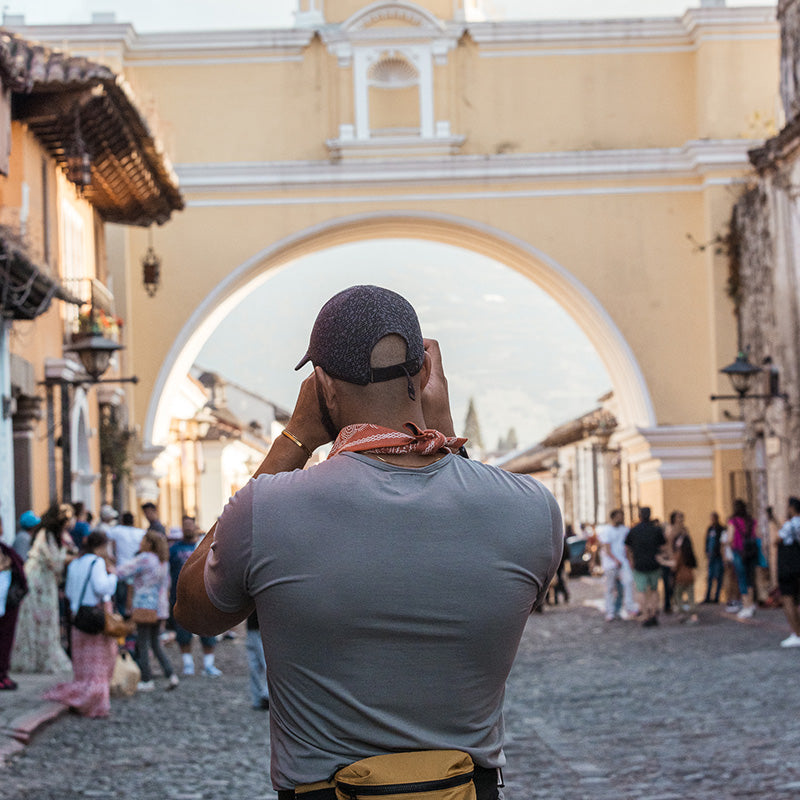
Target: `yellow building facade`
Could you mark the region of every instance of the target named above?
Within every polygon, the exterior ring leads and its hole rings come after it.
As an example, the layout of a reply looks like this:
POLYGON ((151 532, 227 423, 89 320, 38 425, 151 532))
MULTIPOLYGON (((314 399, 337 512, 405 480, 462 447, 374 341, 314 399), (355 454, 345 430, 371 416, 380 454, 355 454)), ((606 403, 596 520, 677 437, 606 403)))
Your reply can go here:
POLYGON ((118 226, 164 223, 182 204, 177 181, 123 79, 106 66, 0 30, 0 354, 0 516, 6 541, 13 540, 19 515, 29 509, 41 514, 52 502, 79 502, 94 511, 111 500, 121 505, 123 448, 128 435, 124 392, 120 389, 125 367, 116 338, 123 322, 116 313, 105 227, 110 220, 118 226))
POLYGON ((742 424, 728 419, 708 395, 724 390, 717 369, 730 361, 736 346, 735 321, 727 294, 727 255, 695 245, 724 235, 733 205, 750 173, 747 151, 769 136, 780 115, 778 92, 779 37, 774 8, 698 8, 678 18, 560 22, 487 20, 481 2, 301 0, 293 29, 140 34, 125 23, 19 28, 27 36, 58 42, 120 70, 159 120, 185 196, 187 209, 155 236, 165 266, 158 294, 150 299, 133 278, 147 244, 146 232, 118 230, 112 243, 126 268, 127 355, 140 382, 129 399, 144 442, 137 466, 141 492, 152 491, 151 464, 169 438, 169 398, 218 322, 263 274, 299 257, 347 242, 405 237, 451 244, 482 253, 525 275, 559 302, 589 336, 612 381, 619 426, 611 442, 636 484, 636 496, 662 517, 675 507, 685 508, 690 528, 704 524, 711 509, 727 509, 732 474, 741 470, 742 424))

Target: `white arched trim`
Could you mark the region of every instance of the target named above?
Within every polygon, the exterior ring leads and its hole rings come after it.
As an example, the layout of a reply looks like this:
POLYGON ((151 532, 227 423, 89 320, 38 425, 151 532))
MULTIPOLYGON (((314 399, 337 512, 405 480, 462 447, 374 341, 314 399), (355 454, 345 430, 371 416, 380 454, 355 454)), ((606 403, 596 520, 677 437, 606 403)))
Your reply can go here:
POLYGON ((531 245, 496 228, 467 219, 441 214, 413 212, 375 213, 344 217, 319 224, 287 237, 256 254, 236 268, 208 295, 183 326, 162 365, 149 402, 144 432, 144 446, 166 444, 170 422, 164 397, 172 392, 189 370, 204 344, 222 320, 253 287, 264 282, 274 270, 304 256, 339 245, 370 239, 409 238, 434 241, 480 253, 522 273, 560 304, 573 318, 592 343, 609 374, 619 406, 621 427, 652 427, 657 424, 649 391, 635 356, 613 320, 590 291, 561 265, 531 245))

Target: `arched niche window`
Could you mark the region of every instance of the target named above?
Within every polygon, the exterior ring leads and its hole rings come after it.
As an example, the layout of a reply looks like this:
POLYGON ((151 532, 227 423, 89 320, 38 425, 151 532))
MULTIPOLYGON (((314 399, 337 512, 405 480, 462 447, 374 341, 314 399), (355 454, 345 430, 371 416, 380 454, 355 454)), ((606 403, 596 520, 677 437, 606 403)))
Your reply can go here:
POLYGON ((420 86, 420 76, 418 70, 408 59, 397 53, 386 53, 369 67, 367 74, 369 118, 369 129, 372 136, 419 136, 421 127, 420 86))

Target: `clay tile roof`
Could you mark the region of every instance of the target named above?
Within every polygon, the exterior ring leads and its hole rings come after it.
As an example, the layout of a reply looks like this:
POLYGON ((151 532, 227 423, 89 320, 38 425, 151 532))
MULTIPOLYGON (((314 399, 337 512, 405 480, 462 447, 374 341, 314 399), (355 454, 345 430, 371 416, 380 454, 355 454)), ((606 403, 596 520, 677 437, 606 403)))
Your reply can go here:
POLYGON ((84 189, 84 196, 106 221, 140 225, 161 224, 184 205, 172 166, 141 112, 127 83, 106 66, 41 45, 0 30, 0 81, 13 92, 12 117, 24 122, 64 169, 78 127, 92 164, 92 183, 84 189))

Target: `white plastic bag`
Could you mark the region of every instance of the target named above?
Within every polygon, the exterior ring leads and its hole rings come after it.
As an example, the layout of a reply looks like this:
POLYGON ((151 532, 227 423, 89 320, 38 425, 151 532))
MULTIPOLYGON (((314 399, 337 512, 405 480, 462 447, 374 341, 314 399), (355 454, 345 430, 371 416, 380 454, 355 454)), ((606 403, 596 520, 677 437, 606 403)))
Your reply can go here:
POLYGON ((126 697, 133 696, 137 691, 137 687, 141 677, 141 671, 130 653, 126 650, 122 649, 117 656, 114 668, 110 687, 112 695, 120 697, 126 697))

